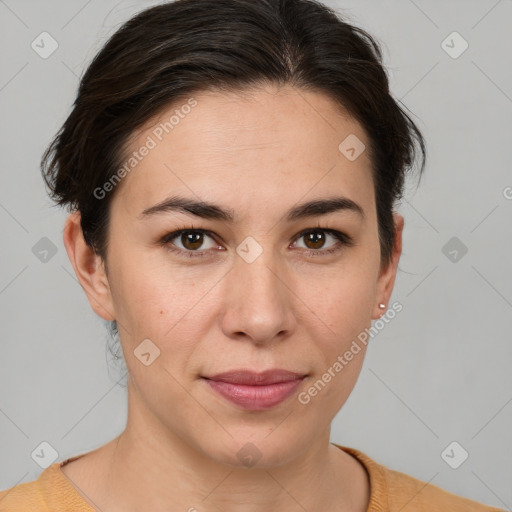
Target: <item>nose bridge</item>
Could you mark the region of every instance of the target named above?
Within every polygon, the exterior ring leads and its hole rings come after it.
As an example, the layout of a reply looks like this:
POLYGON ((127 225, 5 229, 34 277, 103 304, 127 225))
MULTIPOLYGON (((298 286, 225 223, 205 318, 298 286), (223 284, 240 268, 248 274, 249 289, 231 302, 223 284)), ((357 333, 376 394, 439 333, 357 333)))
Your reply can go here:
POLYGON ((236 271, 237 277, 240 281, 251 293, 254 300, 262 300, 266 303, 273 301, 278 301, 281 294, 281 288, 283 285, 276 275, 278 273, 275 269, 279 264, 270 247, 269 247, 254 259, 254 261, 248 261, 240 256, 236 262, 236 271))

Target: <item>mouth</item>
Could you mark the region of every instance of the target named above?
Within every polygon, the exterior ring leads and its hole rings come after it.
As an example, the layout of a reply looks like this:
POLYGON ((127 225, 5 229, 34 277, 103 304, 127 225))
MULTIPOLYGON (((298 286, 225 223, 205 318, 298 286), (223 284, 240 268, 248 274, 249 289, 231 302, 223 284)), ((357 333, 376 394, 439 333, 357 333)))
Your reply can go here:
POLYGON ((246 370, 236 370, 215 375, 211 377, 202 377, 212 390, 235 405, 247 410, 266 410, 279 404, 293 394, 307 376, 305 374, 279 369, 257 373, 246 370))
POLYGON ((253 386, 258 385, 269 385, 301 379, 307 374, 294 372, 283 369, 272 369, 261 372, 254 372, 250 370, 239 369, 226 372, 220 373, 210 377, 203 377, 215 381, 220 381, 234 384, 249 385, 253 386))

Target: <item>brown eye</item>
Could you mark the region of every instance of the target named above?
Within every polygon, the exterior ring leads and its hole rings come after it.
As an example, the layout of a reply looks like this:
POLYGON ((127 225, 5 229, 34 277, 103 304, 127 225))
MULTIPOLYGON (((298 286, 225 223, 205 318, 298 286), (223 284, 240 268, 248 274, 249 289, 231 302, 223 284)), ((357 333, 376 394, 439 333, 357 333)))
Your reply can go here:
POLYGON ((181 238, 180 240, 182 244, 186 249, 193 250, 199 249, 203 243, 203 237, 204 237, 203 233, 197 232, 185 232, 181 234, 181 238))
MULTIPOLYGON (((303 241, 305 248, 314 251, 319 251, 324 248, 329 237, 335 241, 341 239, 335 232, 331 232, 328 230, 320 229, 316 229, 312 230, 310 229, 299 234, 297 240, 299 241, 303 241)), ((332 244, 326 247, 331 247, 337 244, 332 244)))
POLYGON ((354 240, 349 236, 342 232, 336 230, 324 228, 319 228, 315 229, 310 229, 302 231, 295 240, 294 245, 295 247, 301 241, 303 241, 305 247, 301 248, 311 256, 323 256, 333 254, 346 248, 354 246, 355 244, 354 240), (334 240, 334 243, 326 246, 327 236, 334 240))
POLYGON ((183 229, 168 234, 161 239, 160 243, 172 251, 177 251, 189 256, 204 256, 207 249, 215 248, 217 245, 210 234, 204 230, 190 229, 183 229), (208 238, 210 240, 210 244, 208 247, 208 238))
POLYGON ((325 242, 326 237, 324 232, 320 231, 313 231, 303 235, 307 247, 311 249, 321 249, 325 242))
MULTIPOLYGON (((208 249, 226 250, 217 244, 211 232, 206 230, 192 228, 190 229, 183 229, 167 234, 160 240, 160 244, 164 246, 170 251, 189 258, 198 257, 204 257, 212 254, 208 249), (210 246, 207 245, 207 239, 210 239, 210 246)), ((299 242, 306 244, 301 249, 310 256, 324 256, 332 254, 355 245, 354 240, 346 234, 333 229, 321 228, 312 229, 310 228, 297 235, 293 244, 295 248, 299 242), (329 236, 335 242, 326 246, 326 241, 329 236)))

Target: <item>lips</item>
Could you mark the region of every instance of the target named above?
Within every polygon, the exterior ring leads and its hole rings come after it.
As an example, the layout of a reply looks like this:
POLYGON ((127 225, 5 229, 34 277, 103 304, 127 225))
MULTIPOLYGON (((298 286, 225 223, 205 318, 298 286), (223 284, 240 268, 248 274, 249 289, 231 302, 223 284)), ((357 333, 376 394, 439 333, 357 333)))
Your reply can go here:
POLYGON ((275 384, 285 382, 301 379, 306 375, 282 369, 273 369, 258 373, 253 371, 241 369, 222 373, 207 378, 214 381, 220 381, 234 384, 238 384, 254 386, 275 384))
POLYGON ((298 389, 306 375, 281 369, 276 369, 258 373, 246 370, 236 370, 215 375, 211 377, 202 377, 209 386, 216 393, 237 406, 247 410, 259 411, 268 409, 284 401, 298 389))

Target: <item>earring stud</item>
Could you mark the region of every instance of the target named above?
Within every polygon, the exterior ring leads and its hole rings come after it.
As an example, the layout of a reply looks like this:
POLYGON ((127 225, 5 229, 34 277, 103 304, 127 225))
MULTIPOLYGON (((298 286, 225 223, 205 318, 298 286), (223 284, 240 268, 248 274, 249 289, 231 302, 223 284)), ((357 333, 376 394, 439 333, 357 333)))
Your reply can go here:
POLYGON ((386 307, 385 304, 381 303, 380 305, 379 303, 379 308, 381 308, 381 309, 386 307))

